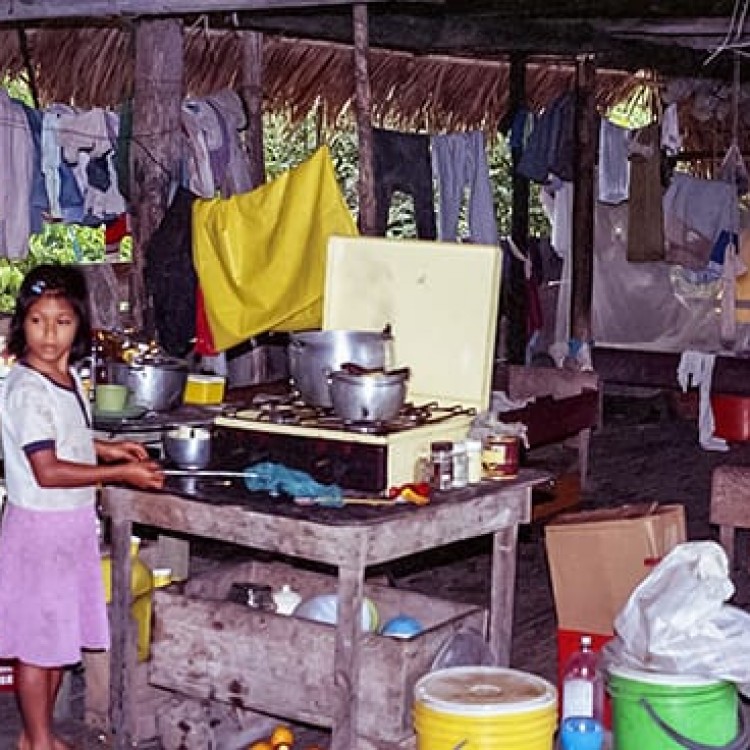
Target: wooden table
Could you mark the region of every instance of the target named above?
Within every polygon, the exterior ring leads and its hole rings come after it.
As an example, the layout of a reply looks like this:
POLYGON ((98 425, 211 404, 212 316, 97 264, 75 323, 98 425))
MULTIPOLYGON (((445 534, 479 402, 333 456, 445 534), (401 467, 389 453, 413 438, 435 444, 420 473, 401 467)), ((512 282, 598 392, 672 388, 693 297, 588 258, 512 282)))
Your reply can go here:
POLYGON ((298 506, 287 500, 276 500, 235 486, 198 497, 181 496, 177 490, 155 493, 120 487, 106 487, 103 494, 104 511, 111 519, 113 570, 111 678, 110 710, 116 750, 133 747, 132 697, 128 689, 135 664, 134 631, 128 626, 130 598, 130 539, 134 522, 166 531, 213 539, 334 566, 337 570, 339 611, 335 642, 334 681, 337 705, 333 725, 331 750, 353 750, 356 746, 360 652, 360 616, 366 568, 462 540, 489 534, 493 535, 491 577, 489 644, 497 665, 508 665, 511 647, 518 524, 530 521, 532 487, 550 479, 544 471, 522 470, 516 479, 481 484, 436 495, 428 506, 397 505, 392 508, 353 506, 337 509, 298 506))

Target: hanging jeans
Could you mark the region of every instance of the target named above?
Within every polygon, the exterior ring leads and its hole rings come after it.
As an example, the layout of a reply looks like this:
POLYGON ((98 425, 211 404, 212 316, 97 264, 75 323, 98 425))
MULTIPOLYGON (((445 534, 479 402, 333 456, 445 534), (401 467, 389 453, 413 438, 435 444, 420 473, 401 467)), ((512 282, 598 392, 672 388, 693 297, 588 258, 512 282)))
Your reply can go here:
POLYGON ((439 239, 446 241, 455 241, 457 237, 459 216, 465 189, 469 188, 468 203, 468 219, 471 243, 497 245, 498 237, 495 213, 485 149, 483 132, 472 132, 432 136, 432 156, 434 173, 437 179, 439 196, 439 239))
POLYGON ((421 239, 432 240, 436 239, 436 231, 431 167, 428 135, 409 134, 379 129, 373 129, 373 165, 377 214, 375 228, 378 235, 385 236, 393 193, 399 191, 412 196, 413 201, 417 235, 421 239))

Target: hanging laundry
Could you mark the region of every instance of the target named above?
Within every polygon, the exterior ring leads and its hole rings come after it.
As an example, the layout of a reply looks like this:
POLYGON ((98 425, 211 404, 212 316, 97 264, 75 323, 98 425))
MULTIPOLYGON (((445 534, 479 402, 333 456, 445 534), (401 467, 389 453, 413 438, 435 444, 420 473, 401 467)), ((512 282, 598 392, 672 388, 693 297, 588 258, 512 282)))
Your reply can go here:
POLYGON ((182 123, 186 138, 187 152, 186 157, 187 187, 199 197, 212 198, 218 193, 224 197, 246 192, 253 187, 248 160, 241 146, 238 133, 246 127, 246 120, 242 103, 238 95, 233 91, 226 89, 203 99, 186 99, 182 107, 182 123))
POLYGON ((147 290, 153 302, 155 324, 160 345, 172 356, 183 357, 190 351, 195 333, 197 279, 193 264, 192 251, 192 212, 195 195, 179 187, 160 224, 153 234, 145 249, 145 278, 147 290))
POLYGON ((439 196, 439 239, 446 241, 456 241, 458 233, 458 221, 465 194, 468 189, 468 213, 469 241, 477 244, 498 245, 497 224, 485 148, 484 134, 478 131, 433 136, 431 141, 433 170, 439 196))
POLYGON ((598 200, 605 203, 617 204, 627 200, 629 195, 630 167, 628 148, 631 131, 602 118, 600 124, 598 167, 598 200))
POLYGON ((705 180, 682 173, 675 173, 663 198, 664 226, 666 249, 664 260, 698 270, 705 268, 709 260, 712 247, 722 230, 736 230, 736 190, 731 184, 718 180, 705 180))
POLYGON ((0 257, 15 259, 25 258, 28 252, 28 243, 30 232, 30 204, 33 178, 34 151, 32 138, 28 122, 22 106, 8 95, 5 90, 0 89, 0 162, 3 168, 3 174, 0 180, 0 257))
POLYGON ((575 124, 575 99, 572 92, 567 92, 553 101, 537 118, 518 166, 518 173, 537 183, 546 183, 551 173, 564 181, 572 181, 574 176, 575 124))
POLYGON ((629 146, 630 170, 628 214, 627 260, 631 262, 661 261, 665 258, 662 199, 660 133, 658 123, 634 132, 629 146))
POLYGON ((315 328, 321 326, 325 259, 328 238, 333 235, 356 236, 357 229, 339 188, 328 148, 324 146, 305 162, 271 182, 252 191, 226 199, 196 200, 193 209, 193 252, 194 264, 205 299, 206 309, 216 348, 225 350, 263 332, 315 328))
POLYGON ((667 155, 673 156, 679 153, 682 149, 682 137, 680 130, 678 108, 676 102, 673 102, 664 109, 661 124, 661 147, 667 155))
POLYGON ((400 191, 412 197, 417 235, 421 239, 432 240, 436 239, 436 230, 433 189, 428 136, 419 134, 411 134, 375 128, 373 132, 373 170, 376 207, 376 221, 375 230, 378 235, 386 236, 389 213, 394 192, 400 191))

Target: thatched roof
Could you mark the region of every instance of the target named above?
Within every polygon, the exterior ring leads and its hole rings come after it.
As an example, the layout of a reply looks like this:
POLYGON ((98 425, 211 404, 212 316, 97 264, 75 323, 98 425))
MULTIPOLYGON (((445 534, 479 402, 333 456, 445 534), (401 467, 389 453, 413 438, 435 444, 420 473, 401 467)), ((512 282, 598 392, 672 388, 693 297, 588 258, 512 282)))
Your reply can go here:
MULTIPOLYGON (((423 54, 374 48, 369 56, 374 124, 433 132, 480 128, 493 135, 508 114, 509 58, 481 59, 475 57, 423 54)), ((55 28, 43 26, 26 31, 27 51, 42 106, 55 102, 69 102, 84 108, 96 106, 117 108, 133 91, 132 27, 126 22, 96 26, 55 28)), ((264 99, 266 111, 286 111, 296 122, 317 106, 329 126, 349 112, 354 90, 352 50, 348 45, 265 34, 264 39, 264 99)), ((185 29, 185 94, 198 97, 226 87, 240 88, 241 30, 210 29, 199 21, 185 29)), ((692 133, 688 148, 720 154, 729 143, 731 85, 712 80, 682 86, 681 101, 685 123, 692 133), (697 96, 703 103, 710 93, 720 105, 709 119, 694 116, 693 104, 697 96)), ((529 57, 527 63, 527 105, 536 111, 574 84, 575 62, 569 57, 529 57)), ((642 76, 626 71, 600 70, 597 74, 597 98, 603 109, 643 82, 642 76)), ((7 27, 0 30, 0 71, 12 76, 28 74, 19 31, 7 27)))

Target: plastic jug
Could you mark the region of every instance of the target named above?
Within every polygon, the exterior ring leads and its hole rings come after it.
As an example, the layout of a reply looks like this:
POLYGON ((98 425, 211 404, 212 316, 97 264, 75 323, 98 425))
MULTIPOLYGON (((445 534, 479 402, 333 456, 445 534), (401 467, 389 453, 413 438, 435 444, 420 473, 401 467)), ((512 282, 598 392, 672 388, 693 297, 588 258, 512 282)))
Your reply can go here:
MULTIPOLYGON (((132 598, 131 613, 137 623, 138 632, 137 645, 138 659, 143 662, 148 658, 149 652, 152 604, 151 595, 154 585, 153 576, 151 570, 141 559, 138 554, 140 547, 140 539, 134 536, 131 540, 130 554, 131 558, 131 594, 132 598)), ((112 594, 111 579, 111 558, 109 554, 101 557, 101 566, 106 600, 107 604, 111 603, 112 594)))

